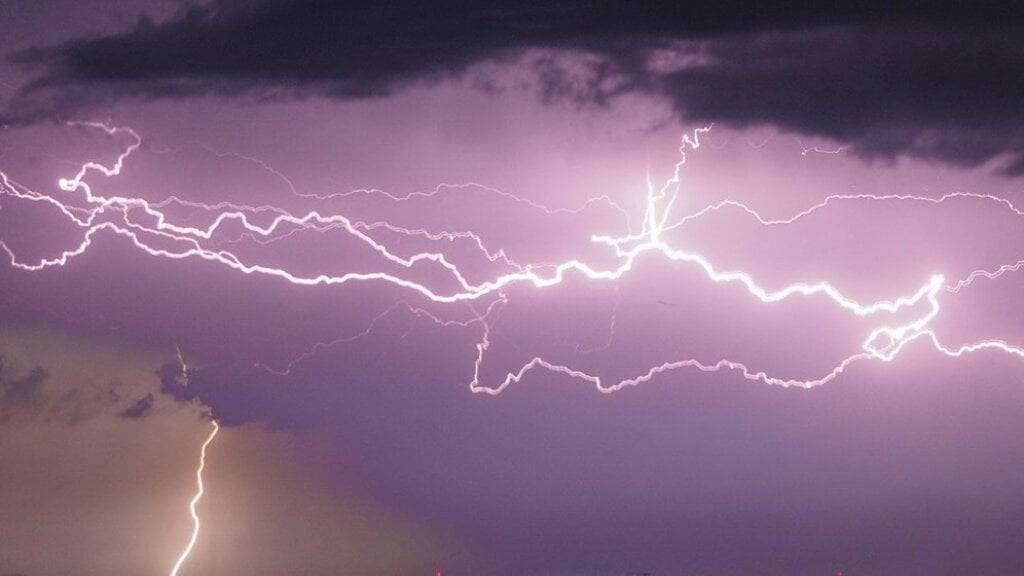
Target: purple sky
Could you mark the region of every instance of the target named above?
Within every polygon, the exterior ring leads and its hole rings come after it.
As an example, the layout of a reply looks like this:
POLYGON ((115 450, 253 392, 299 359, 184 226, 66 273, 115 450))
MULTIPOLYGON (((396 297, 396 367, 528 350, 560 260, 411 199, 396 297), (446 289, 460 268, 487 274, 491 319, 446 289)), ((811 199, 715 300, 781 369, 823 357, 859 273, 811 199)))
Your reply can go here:
POLYGON ((169 574, 194 529, 189 513, 200 449, 215 419, 222 428, 207 452, 199 536, 179 574, 533 574, 1009 575, 1024 572, 1024 348, 1024 307, 1020 306, 1024 127, 1019 114, 1024 51, 1006 40, 1020 32, 1016 12, 787 11, 700 8, 688 16, 660 6, 638 13, 609 2, 582 12, 560 3, 420 7, 217 1, 192 10, 180 2, 15 2, 0 2, 0 32, 7 56, 0 68, 0 383, 0 575, 169 574), (77 190, 59 187, 89 161, 109 167, 128 150, 119 175, 88 169, 77 190), (299 220, 313 211, 326 220, 259 231, 279 216, 299 220), (618 237, 618 249, 650 248, 626 257, 593 236, 618 237), (866 309, 916 296, 893 313, 866 309), (445 256, 408 265, 394 262, 426 253, 445 256))

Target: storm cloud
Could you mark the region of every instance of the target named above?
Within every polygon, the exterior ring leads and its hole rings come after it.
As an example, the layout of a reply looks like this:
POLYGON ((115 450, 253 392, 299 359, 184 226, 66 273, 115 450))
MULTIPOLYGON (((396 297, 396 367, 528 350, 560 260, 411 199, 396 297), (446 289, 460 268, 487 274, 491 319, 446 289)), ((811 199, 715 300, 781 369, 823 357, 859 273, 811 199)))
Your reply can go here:
POLYGON ((252 3, 224 0, 188 8, 179 17, 158 23, 144 18, 128 32, 17 51, 11 58, 40 72, 9 104, 3 121, 13 123, 75 114, 118 98, 182 98, 213 93, 224 97, 275 98, 323 97, 339 99, 382 97, 415 86, 464 76, 475 64, 487 62, 526 65, 545 98, 568 98, 601 105, 623 94, 638 92, 662 97, 684 121, 714 121, 737 127, 771 125, 790 132, 838 140, 862 157, 890 159, 903 155, 973 166, 996 160, 1000 171, 1016 175, 1024 172, 1024 121, 1018 111, 1024 99, 1024 49, 1014 40, 1024 34, 1020 8, 980 7, 947 3, 912 9, 889 3, 856 3, 807 9, 788 5, 768 9, 737 2, 637 6, 627 2, 554 3, 402 2, 388 4, 274 0, 252 3), (522 59, 527 51, 580 56, 561 66, 548 57, 522 59))

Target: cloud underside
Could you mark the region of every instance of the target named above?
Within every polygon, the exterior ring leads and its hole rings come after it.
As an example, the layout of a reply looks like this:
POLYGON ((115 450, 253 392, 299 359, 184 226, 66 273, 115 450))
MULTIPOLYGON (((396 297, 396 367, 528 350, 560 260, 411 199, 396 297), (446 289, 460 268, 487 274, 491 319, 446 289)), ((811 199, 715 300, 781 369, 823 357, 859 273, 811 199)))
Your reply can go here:
POLYGON ((906 155, 973 167, 994 160, 1007 174, 1024 174, 1024 47, 1016 40, 1024 35, 1018 11, 973 8, 914 13, 859 4, 837 10, 755 9, 728 2, 692 9, 684 6, 640 7, 630 3, 404 3, 390 4, 263 1, 255 4, 225 0, 194 8, 163 24, 143 20, 130 32, 19 52, 14 59, 40 72, 10 104, 4 118, 9 123, 80 113, 83 107, 108 104, 117 97, 180 98, 206 94, 263 98, 313 96, 344 99, 386 96, 412 86, 463 76, 480 63, 502 62, 526 67, 545 98, 604 104, 625 93, 643 93, 665 98, 683 121, 714 121, 737 127, 771 125, 787 131, 839 141, 864 158, 890 158, 906 155))

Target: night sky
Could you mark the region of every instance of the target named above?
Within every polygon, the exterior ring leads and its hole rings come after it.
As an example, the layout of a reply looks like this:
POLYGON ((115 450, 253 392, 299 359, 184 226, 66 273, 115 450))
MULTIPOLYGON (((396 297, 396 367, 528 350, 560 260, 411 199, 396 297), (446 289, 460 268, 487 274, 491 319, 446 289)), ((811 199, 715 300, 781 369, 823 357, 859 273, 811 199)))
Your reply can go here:
POLYGON ((0 0, 0 576, 564 575, 993 576, 1024 575, 1024 135, 1024 7, 994 3, 849 3, 833 6, 604 2, 337 2, 265 0, 0 0))

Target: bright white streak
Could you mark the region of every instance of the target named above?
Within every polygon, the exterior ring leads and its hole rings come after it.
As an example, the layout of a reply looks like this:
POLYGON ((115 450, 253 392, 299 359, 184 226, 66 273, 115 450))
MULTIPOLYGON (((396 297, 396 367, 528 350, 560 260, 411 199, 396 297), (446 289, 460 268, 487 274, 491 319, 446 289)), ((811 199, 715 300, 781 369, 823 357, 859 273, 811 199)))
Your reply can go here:
POLYGON ((219 430, 219 424, 214 420, 211 421, 213 427, 211 432, 201 447, 199 465, 196 471, 196 479, 197 491, 190 502, 189 508, 193 523, 193 528, 189 541, 187 545, 180 555, 168 576, 177 576, 181 567, 189 556, 197 541, 200 528, 200 519, 197 513, 197 505, 202 498, 205 492, 203 477, 206 461, 206 452, 208 447, 213 441, 219 430))
MULTIPOLYGON (((699 148, 699 137, 711 128, 706 126, 684 136, 679 159, 670 178, 656 191, 648 176, 648 192, 642 232, 619 237, 595 235, 591 241, 611 247, 622 262, 609 269, 596 269, 577 259, 543 267, 554 270, 548 275, 539 275, 535 266, 519 266, 505 257, 503 251, 493 252, 485 248, 479 236, 470 232, 430 234, 424 230, 410 230, 382 223, 366 224, 338 215, 325 216, 314 210, 301 217, 273 207, 244 207, 227 204, 195 206, 210 209, 232 208, 222 213, 206 229, 170 224, 157 208, 168 202, 153 204, 138 198, 96 196, 83 178, 92 170, 109 177, 119 174, 127 157, 141 146, 141 138, 129 128, 118 128, 96 123, 78 123, 102 129, 107 134, 127 133, 133 140, 110 168, 94 162, 84 164, 74 178, 59 180, 59 187, 66 192, 82 191, 91 209, 69 206, 50 196, 24 189, 0 172, 5 193, 22 199, 51 203, 87 232, 78 247, 34 265, 20 262, 4 241, 0 243, 14 267, 30 271, 67 263, 68 259, 86 252, 96 231, 107 230, 130 239, 135 246, 151 255, 175 259, 197 258, 220 263, 246 274, 265 274, 306 286, 343 284, 352 281, 382 281, 409 289, 437 303, 471 302, 523 281, 541 289, 561 283, 568 273, 579 273, 592 280, 616 281, 630 271, 639 256, 653 251, 671 260, 696 264, 714 283, 739 283, 763 303, 779 302, 793 296, 825 296, 857 316, 892 313, 926 300, 931 306, 925 316, 902 326, 879 326, 864 341, 861 352, 847 358, 824 377, 811 380, 787 380, 749 371, 744 364, 724 359, 708 365, 694 359, 672 362, 651 368, 646 374, 606 387, 598 378, 565 366, 553 364, 537 356, 496 388, 479 387, 475 373, 471 390, 496 394, 536 366, 591 382, 604 393, 643 382, 664 371, 690 365, 703 371, 739 370, 745 378, 778 385, 810 387, 823 384, 841 373, 850 363, 868 357, 890 362, 906 343, 929 333, 925 326, 939 313, 938 290, 957 292, 978 277, 994 278, 1019 268, 1021 263, 1004 265, 996 271, 977 270, 954 284, 946 284, 943 275, 935 274, 911 296, 863 304, 848 297, 827 281, 794 283, 777 290, 766 290, 744 271, 718 271, 706 257, 670 247, 660 234, 714 211, 729 207, 740 208, 766 226, 790 224, 838 200, 915 201, 940 204, 951 198, 966 197, 998 202, 1020 216, 1024 212, 1002 197, 969 193, 956 193, 937 198, 902 195, 834 195, 787 219, 768 220, 739 201, 725 200, 669 224, 669 218, 679 193, 680 171, 686 160, 686 148, 699 148), (248 264, 229 251, 208 249, 199 242, 210 239, 223 222, 236 220, 251 234, 267 237, 284 224, 316 229, 341 228, 392 263, 408 269, 421 262, 437 263, 460 285, 460 290, 440 293, 420 283, 382 271, 332 275, 298 276, 284 269, 248 264), (478 248, 493 262, 501 257, 517 271, 477 284, 470 283, 444 253, 422 252, 403 259, 363 232, 379 226, 408 235, 475 239, 478 248), (140 233, 187 243, 188 249, 169 250, 151 247, 140 237, 140 233), (156 219, 156 228, 148 228, 128 220, 128 209, 141 209, 156 219), (270 210, 278 214, 268 227, 252 224, 245 212, 270 210), (108 221, 95 224, 95 218, 110 207, 123 213, 124 226, 108 221), (883 347, 874 342, 879 338, 889 338, 883 347)), ((1021 357, 1023 349, 993 339, 952 349, 942 346, 933 334, 929 335, 939 351, 951 357, 991 347, 1021 357)), ((499 193, 549 213, 560 212, 507 193, 499 193)), ((488 344, 486 321, 484 337, 478 348, 477 371, 488 344)), ((326 343, 295 359, 282 373, 289 372, 291 365, 331 343, 326 343)), ((398 202, 411 198, 385 195, 398 202)))

